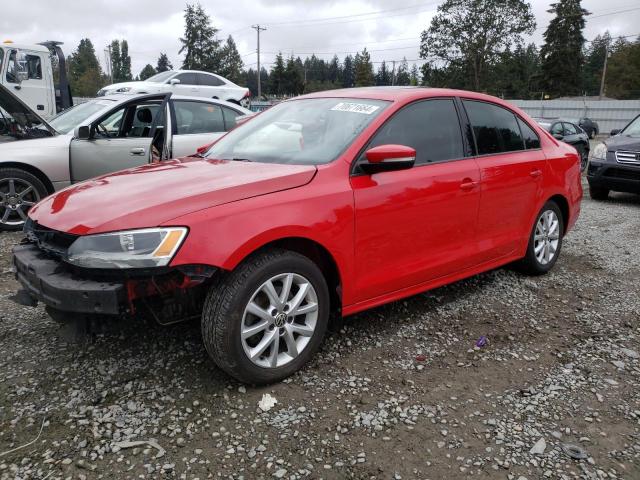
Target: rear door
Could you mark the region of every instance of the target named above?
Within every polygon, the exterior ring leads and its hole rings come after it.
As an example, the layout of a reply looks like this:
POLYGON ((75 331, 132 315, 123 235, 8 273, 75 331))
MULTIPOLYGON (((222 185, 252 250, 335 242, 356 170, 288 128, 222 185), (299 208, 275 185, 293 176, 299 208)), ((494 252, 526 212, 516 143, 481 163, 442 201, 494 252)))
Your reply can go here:
POLYGON ((204 101, 190 100, 171 100, 173 112, 173 156, 180 157, 195 154, 197 148, 210 143, 214 141, 235 125, 235 119, 240 113, 221 105, 204 101))
POLYGON ((70 168, 72 181, 76 182, 108 173, 149 163, 155 152, 157 157, 162 150, 164 142, 163 130, 165 117, 162 113, 165 100, 170 94, 165 95, 149 95, 120 105, 91 124, 92 138, 86 140, 73 138, 70 148, 70 168))
POLYGON ((200 95, 211 98, 218 98, 223 100, 227 100, 227 97, 225 88, 225 82, 214 75, 205 73, 196 74, 200 90, 200 95))
POLYGON ((581 133, 577 127, 571 123, 563 122, 563 141, 574 146, 578 146, 582 147, 583 140, 580 134, 581 133))
MULTIPOLYGON (((408 288, 470 267, 476 250, 475 233, 479 201, 479 173, 475 159, 468 157, 454 99, 444 98, 420 101, 406 106, 390 118, 375 134, 365 149, 385 144, 398 144, 412 147, 417 151, 416 165, 411 169, 382 172, 370 175, 356 169, 351 179, 355 204, 355 244, 357 301, 363 301, 398 290, 408 288)), ((357 162, 364 162, 364 151, 357 162)))
POLYGON ((463 103, 468 116, 476 147, 477 159, 482 184, 478 221, 479 263, 490 262, 513 254, 530 232, 532 217, 542 195, 542 182, 547 169, 545 156, 540 147, 539 137, 529 125, 507 108, 489 102, 464 99, 463 103))
POLYGON ((190 72, 185 72, 177 75, 172 78, 180 80, 180 83, 173 85, 173 93, 177 95, 192 96, 201 96, 200 89, 197 79, 197 74, 190 72))

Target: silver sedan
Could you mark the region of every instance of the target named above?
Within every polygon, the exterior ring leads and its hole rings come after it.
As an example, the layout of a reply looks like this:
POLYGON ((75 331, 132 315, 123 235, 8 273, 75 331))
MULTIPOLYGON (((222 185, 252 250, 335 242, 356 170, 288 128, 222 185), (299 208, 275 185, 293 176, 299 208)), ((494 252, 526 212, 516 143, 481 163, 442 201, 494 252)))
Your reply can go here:
POLYGON ((59 114, 47 123, 9 92, 0 85, 0 230, 15 230, 21 228, 30 207, 46 196, 73 183, 104 174, 152 162, 195 154, 198 147, 212 142, 236 125, 236 118, 252 113, 238 105, 220 100, 195 97, 173 96, 169 93, 140 95, 113 95, 101 97, 75 106, 59 114))

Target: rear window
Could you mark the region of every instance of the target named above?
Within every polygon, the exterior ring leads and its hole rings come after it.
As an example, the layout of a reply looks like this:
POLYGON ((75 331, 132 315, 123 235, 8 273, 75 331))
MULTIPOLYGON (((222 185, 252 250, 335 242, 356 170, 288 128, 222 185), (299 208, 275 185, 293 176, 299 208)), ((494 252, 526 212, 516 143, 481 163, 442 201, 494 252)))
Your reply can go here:
POLYGON ((524 150, 524 143, 516 116, 511 111, 496 105, 490 103, 477 101, 465 100, 463 102, 471 123, 477 148, 478 155, 496 154, 506 152, 524 150))

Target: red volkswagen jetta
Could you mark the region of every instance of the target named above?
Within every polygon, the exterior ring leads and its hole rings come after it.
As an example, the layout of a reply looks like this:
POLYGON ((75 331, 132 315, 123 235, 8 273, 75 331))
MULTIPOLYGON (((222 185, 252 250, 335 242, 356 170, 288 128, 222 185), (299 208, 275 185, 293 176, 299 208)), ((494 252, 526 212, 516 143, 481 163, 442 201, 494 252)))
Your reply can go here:
POLYGON ((320 347, 331 312, 348 315, 514 262, 533 275, 548 272, 558 259, 564 234, 576 223, 581 201, 580 160, 575 149, 554 139, 523 112, 497 98, 464 91, 394 87, 339 90, 308 95, 279 104, 227 134, 198 159, 180 159, 119 172, 78 184, 48 197, 30 211, 25 242, 13 250, 18 279, 29 294, 44 303, 52 316, 59 319, 149 315, 162 324, 201 315, 203 340, 210 355, 219 367, 242 381, 259 384, 282 379, 299 369, 320 347))

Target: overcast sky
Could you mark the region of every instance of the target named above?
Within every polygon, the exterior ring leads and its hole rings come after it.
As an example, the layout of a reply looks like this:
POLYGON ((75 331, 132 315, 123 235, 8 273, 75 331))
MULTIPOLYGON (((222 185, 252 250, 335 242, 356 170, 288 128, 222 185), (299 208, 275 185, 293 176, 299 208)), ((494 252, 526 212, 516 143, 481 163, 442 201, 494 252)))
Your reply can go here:
MULTIPOLYGON (((276 52, 305 56, 314 53, 329 60, 335 52, 341 59, 346 54, 368 48, 374 62, 418 58, 419 34, 426 28, 441 1, 395 0, 201 0, 202 4, 211 17, 222 39, 232 33, 245 65, 255 67, 256 32, 249 26, 260 23, 268 28, 261 36, 262 62, 268 69, 276 52)), ((173 0, 28 0, 24 2, 6 2, 0 16, 0 41, 10 39, 17 43, 35 43, 46 40, 61 40, 66 55, 75 49, 80 39, 86 37, 91 39, 103 65, 105 46, 114 38, 128 40, 134 76, 148 63, 155 65, 159 52, 166 52, 177 69, 181 64, 179 37, 183 34, 184 23, 183 16, 184 3, 173 0)), ((636 0, 583 0, 583 6, 592 13, 592 19, 587 18, 585 37, 589 40, 608 29, 614 35, 640 35, 640 6, 636 0)), ((551 15, 546 12, 552 2, 548 0, 532 0, 538 30, 528 40, 539 44, 551 15)))

